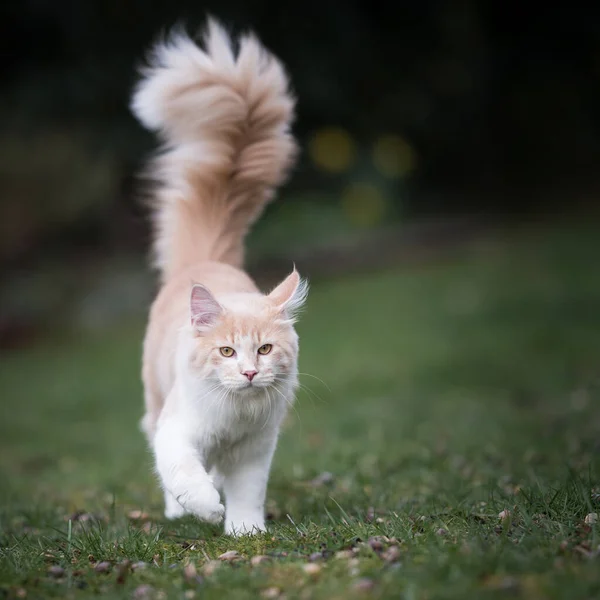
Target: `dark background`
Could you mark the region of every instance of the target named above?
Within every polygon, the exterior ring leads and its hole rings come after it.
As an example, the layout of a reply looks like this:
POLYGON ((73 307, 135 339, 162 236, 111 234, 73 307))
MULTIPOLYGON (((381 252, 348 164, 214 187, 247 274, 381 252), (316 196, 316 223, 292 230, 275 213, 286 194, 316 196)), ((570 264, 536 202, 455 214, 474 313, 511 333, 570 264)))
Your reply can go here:
MULTIPOLYGON (((156 141, 135 122, 127 107, 137 68, 156 35, 180 21, 196 32, 208 11, 236 32, 251 28, 286 65, 299 101, 295 131, 304 150, 298 166, 282 194, 283 202, 272 207, 251 246, 251 260, 294 256, 312 245, 397 224, 397 237, 413 222, 470 215, 496 220, 533 218, 595 208, 600 150, 600 8, 564 3, 537 8, 521 3, 449 2, 346 2, 330 0, 295 3, 229 0, 225 2, 113 0, 79 2, 28 0, 0 4, 2 85, 0 97, 0 270, 0 338, 4 347, 18 346, 51 322, 70 321, 91 298, 93 306, 125 305, 124 294, 133 308, 150 294, 142 267, 149 240, 146 213, 136 195, 136 176, 156 141), (374 158, 378 142, 384 166, 374 158)), ((100 323, 96 308, 76 323, 100 323)))

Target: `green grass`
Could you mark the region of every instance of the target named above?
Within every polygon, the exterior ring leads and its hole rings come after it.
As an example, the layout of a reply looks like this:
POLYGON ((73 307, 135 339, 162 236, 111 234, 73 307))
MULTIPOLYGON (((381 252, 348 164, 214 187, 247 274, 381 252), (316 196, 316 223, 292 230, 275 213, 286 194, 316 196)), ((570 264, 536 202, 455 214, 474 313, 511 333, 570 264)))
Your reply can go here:
POLYGON ((600 512, 599 466, 600 434, 600 231, 590 226, 523 234, 502 242, 485 242, 441 263, 315 284, 300 327, 302 372, 304 386, 280 441, 269 489, 270 533, 260 538, 235 540, 222 536, 220 529, 187 518, 173 524, 162 519, 162 502, 138 424, 142 402, 138 375, 142 321, 93 338, 69 335, 32 350, 3 357, 0 366, 0 597, 57 598, 251 598, 280 593, 288 599, 405 598, 600 598, 599 525, 584 523, 587 514, 600 512), (242 557, 206 575, 203 566, 227 550, 237 550, 242 557), (303 567, 314 552, 324 552, 317 573, 307 573, 303 567), (374 536, 385 536, 382 552, 365 543, 374 536), (320 486, 310 482, 325 471, 334 477, 320 486), (253 567, 250 557, 267 554, 271 561, 253 567), (147 563, 146 568, 132 570, 125 561, 147 563), (108 572, 98 573, 93 566, 106 560, 108 572), (134 510, 146 512, 147 518, 131 519, 134 510), (509 520, 497 517, 502 510, 511 511, 509 520), (351 549, 354 557, 334 554, 351 549))

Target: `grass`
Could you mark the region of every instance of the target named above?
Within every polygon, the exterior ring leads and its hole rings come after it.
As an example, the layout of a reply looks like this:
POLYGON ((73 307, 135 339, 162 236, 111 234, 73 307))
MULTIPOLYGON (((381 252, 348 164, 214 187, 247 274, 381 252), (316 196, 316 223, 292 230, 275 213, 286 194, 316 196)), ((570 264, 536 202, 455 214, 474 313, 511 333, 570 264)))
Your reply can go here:
POLYGON ((600 323, 599 230, 590 226, 530 232, 500 242, 487 241, 441 263, 315 284, 300 328, 302 369, 304 387, 280 441, 269 488, 270 533, 260 538, 234 540, 221 535, 221 530, 188 518, 172 523, 163 520, 161 499, 138 425, 142 401, 138 375, 142 320, 95 337, 64 336, 37 348, 3 357, 0 367, 0 597, 57 598, 233 598, 278 597, 307 599, 398 598, 594 598, 600 596, 599 525, 586 515, 600 512, 599 466, 600 432, 600 323), (241 556, 213 570, 213 560, 230 549, 241 556), (253 566, 250 557, 267 554, 271 560, 253 566))

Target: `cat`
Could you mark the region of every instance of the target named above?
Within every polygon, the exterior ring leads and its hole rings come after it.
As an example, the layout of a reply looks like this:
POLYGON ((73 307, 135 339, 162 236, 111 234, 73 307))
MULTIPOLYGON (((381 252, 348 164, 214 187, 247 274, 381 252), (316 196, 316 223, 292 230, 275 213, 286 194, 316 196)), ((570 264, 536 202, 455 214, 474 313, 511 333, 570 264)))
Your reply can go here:
POLYGON ((141 425, 154 455, 156 470, 164 492, 166 518, 173 519, 188 513, 215 525, 225 520, 224 531, 231 536, 265 532, 264 504, 271 465, 285 411, 292 405, 298 384, 298 336, 293 325, 307 297, 308 284, 295 269, 266 296, 243 270, 244 239, 248 230, 274 196, 275 189, 286 180, 297 156, 297 144, 291 132, 295 104, 283 66, 251 33, 240 36, 237 46, 220 23, 209 17, 200 47, 180 28, 154 47, 132 96, 131 110, 144 127, 159 134, 164 146, 150 166, 149 175, 158 182, 153 192, 154 244, 155 265, 160 273, 161 288, 151 308, 144 342, 142 375, 146 410, 141 425))

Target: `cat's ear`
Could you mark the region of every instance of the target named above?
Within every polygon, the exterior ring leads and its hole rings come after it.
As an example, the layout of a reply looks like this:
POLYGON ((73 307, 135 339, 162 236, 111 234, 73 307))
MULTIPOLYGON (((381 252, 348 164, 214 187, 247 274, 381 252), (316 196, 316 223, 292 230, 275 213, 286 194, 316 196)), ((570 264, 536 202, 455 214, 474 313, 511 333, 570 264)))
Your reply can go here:
POLYGON ((268 297, 277 308, 286 314, 287 318, 294 320, 306 301, 308 294, 309 286, 306 280, 301 278, 295 267, 292 273, 285 278, 268 296, 268 297))
POLYGON ((208 289, 201 284, 194 284, 191 291, 190 301, 191 323, 194 328, 199 331, 205 331, 211 327, 222 313, 223 309, 208 289))

